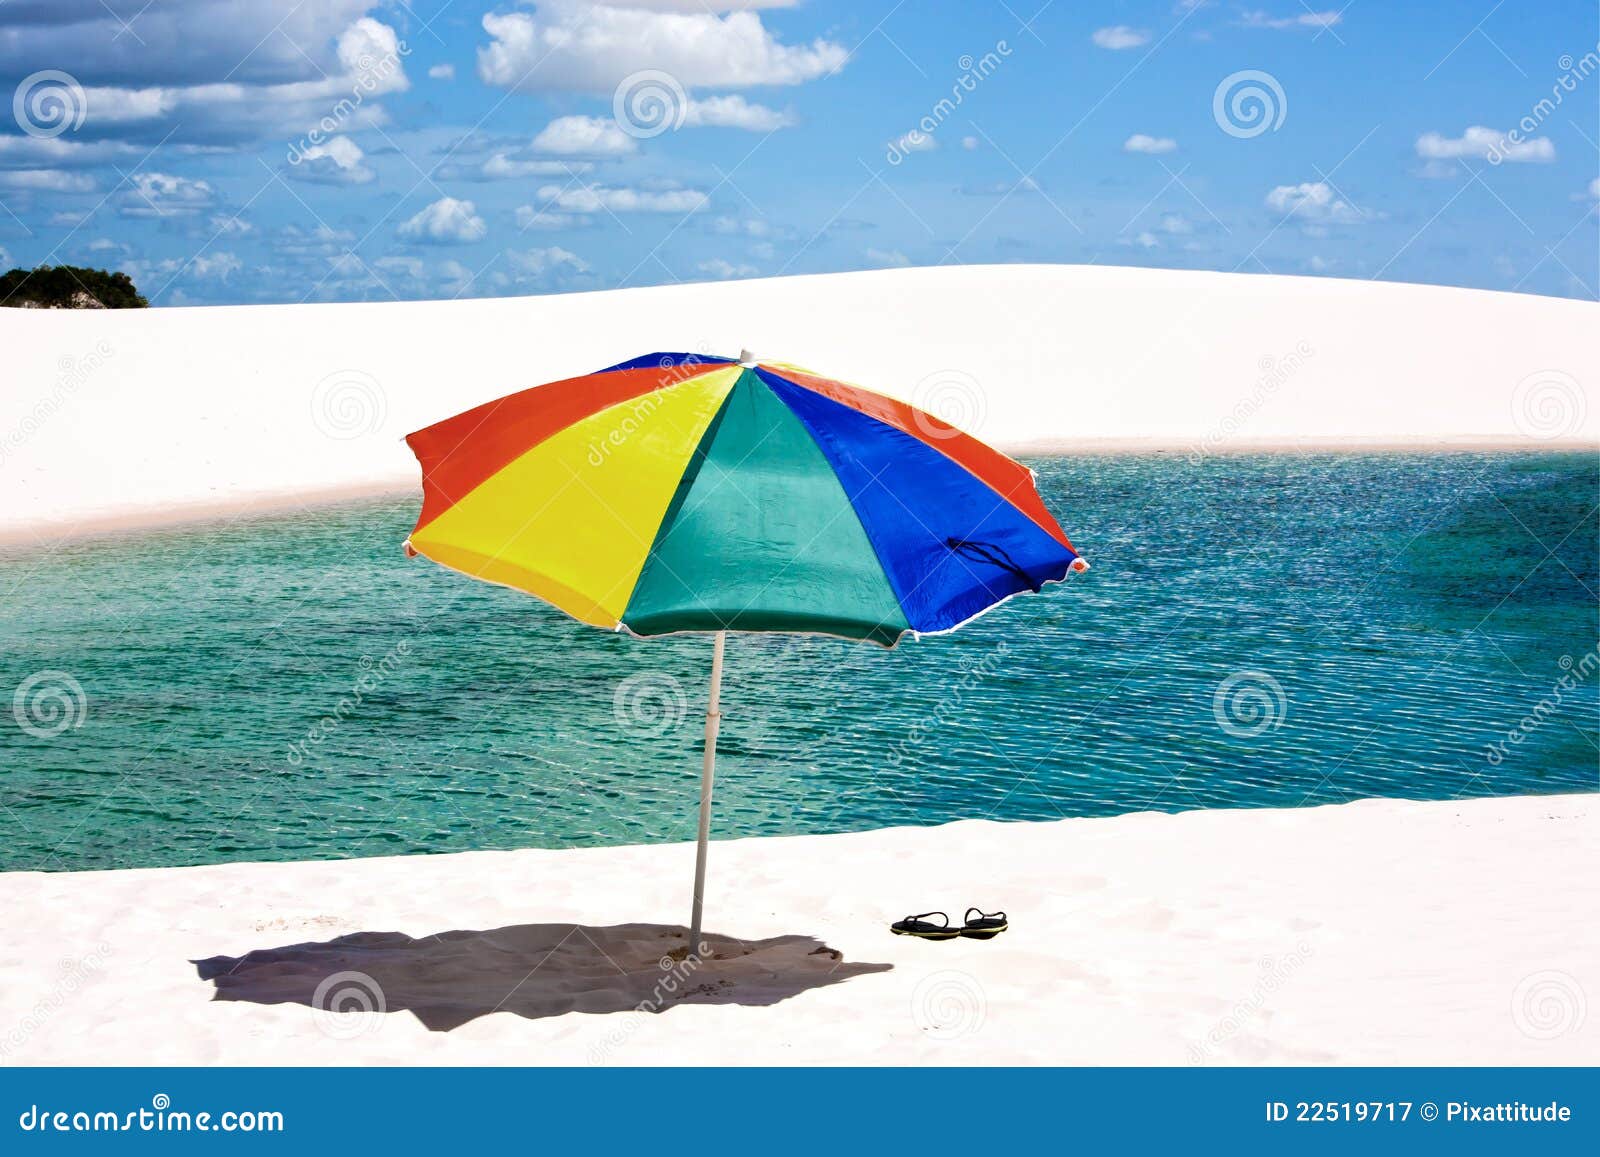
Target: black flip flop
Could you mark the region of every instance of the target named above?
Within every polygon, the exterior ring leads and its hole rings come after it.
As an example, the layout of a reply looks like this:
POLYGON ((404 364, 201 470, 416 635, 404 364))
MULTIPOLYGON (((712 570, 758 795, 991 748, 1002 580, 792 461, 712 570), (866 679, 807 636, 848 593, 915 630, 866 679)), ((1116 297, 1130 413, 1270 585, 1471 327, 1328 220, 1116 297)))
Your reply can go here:
POLYGON ((1008 928, 1008 920, 1005 912, 985 913, 976 908, 969 908, 965 914, 964 925, 959 931, 959 935, 966 938, 985 940, 991 939, 1008 928), (972 918, 976 912, 978 919, 972 918))
POLYGON ((931 940, 946 940, 955 938, 961 934, 961 930, 950 925, 947 914, 935 911, 908 917, 891 925, 891 931, 897 935, 908 935, 931 940), (935 915, 941 916, 943 924, 936 924, 923 918, 935 915))

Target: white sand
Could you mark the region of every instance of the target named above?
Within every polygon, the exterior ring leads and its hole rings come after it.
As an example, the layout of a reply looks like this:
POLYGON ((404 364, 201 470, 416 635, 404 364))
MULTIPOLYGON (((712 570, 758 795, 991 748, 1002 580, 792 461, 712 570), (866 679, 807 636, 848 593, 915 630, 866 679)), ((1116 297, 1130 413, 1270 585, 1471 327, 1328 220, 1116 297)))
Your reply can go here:
MULTIPOLYGON (((502 853, 101 873, 0 875, 0 1063, 1527 1063, 1600 1063, 1600 928, 1600 824, 1593 795, 1428 804, 1373 802, 1310 810, 1152 814, 1020 826, 981 822, 840 836, 724 842, 713 846, 708 926, 719 955, 686 979, 659 964, 681 935, 693 847, 502 853), (1005 906, 1015 927, 993 942, 928 943, 888 936, 884 925, 913 909, 1005 906), (383 991, 384 1015, 330 1014, 310 1008, 320 983, 346 972, 334 1001, 383 991), (627 1012, 645 1000, 669 1006, 662 1014, 627 1012)), ((1591 303, 1421 286, 1113 268, 1009 266, 903 270, 524 299, 75 313, 0 309, 0 541, 42 542, 86 529, 270 509, 313 499, 416 488, 402 433, 508 391, 660 348, 733 354, 743 347, 908 398, 1001 445, 1228 452, 1257 446, 1594 445, 1600 442, 1600 308, 1591 303)))
POLYGON ((708 928, 726 957, 704 964, 660 1014, 629 1012, 661 982, 660 956, 676 942, 666 924, 681 934, 693 845, 455 855, 97 873, 0 875, 0 1051, 5 1063, 615 1063, 1208 1063, 1596 1064, 1600 1055, 1600 937, 1600 797, 1579 795, 1435 803, 1376 801, 1300 810, 1190 812, 1028 824, 977 822, 836 836, 718 842, 712 848, 708 928), (888 936, 885 925, 907 911, 973 903, 1009 908, 1014 927, 992 942, 930 943, 888 936), (388 1013, 327 1015, 304 1004, 327 976, 361 972, 381 986, 388 1013), (190 961, 257 952, 252 962, 223 964, 222 1002, 190 961), (814 953, 814 936, 843 955, 814 953))
POLYGON ((416 467, 400 435, 484 400, 657 349, 736 354, 743 347, 908 398, 1001 446, 1175 447, 1183 452, 1307 444, 1600 445, 1600 304, 1451 288, 1310 278, 1074 266, 995 266, 896 270, 539 297, 439 302, 64 312, 0 309, 0 540, 44 541, 70 531, 285 506, 305 497, 417 488, 416 467))

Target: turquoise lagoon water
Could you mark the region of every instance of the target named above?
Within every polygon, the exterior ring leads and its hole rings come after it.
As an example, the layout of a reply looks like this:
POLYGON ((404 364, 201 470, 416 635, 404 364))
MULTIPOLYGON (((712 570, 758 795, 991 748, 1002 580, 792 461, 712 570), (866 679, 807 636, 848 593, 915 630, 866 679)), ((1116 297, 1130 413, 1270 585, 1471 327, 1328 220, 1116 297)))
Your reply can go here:
MULTIPOLYGON (((826 832, 977 817, 1020 820, 1213 807, 1313 805, 1375 796, 1433 798, 1596 790, 1600 740, 1597 601, 1600 468, 1594 455, 1434 455, 1076 458, 1036 462, 1045 495, 1094 569, 1040 596, 1017 599, 952 636, 883 649, 806 638, 736 637, 730 641, 714 831, 720 836, 826 832)), ((389 501, 0 555, 0 869, 76 869, 683 840, 693 836, 708 638, 638 641, 575 625, 536 601, 401 556, 415 503, 389 501)))

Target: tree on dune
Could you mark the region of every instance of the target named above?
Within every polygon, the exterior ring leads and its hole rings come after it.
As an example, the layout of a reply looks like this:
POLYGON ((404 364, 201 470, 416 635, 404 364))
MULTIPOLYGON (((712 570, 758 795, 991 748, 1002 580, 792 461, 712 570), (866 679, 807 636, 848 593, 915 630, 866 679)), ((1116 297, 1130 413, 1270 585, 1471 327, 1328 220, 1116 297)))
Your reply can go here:
POLYGON ((139 308, 148 306, 148 300, 138 292, 130 277, 125 273, 78 267, 41 265, 33 270, 13 269, 0 277, 0 305, 12 307, 62 309, 139 308))

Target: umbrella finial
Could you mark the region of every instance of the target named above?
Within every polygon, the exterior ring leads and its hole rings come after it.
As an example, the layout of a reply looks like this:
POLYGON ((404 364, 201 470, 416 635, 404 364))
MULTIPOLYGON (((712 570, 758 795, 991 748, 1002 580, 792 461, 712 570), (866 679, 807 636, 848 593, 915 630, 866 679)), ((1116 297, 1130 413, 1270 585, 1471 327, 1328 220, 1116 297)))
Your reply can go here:
POLYGON ((746 367, 753 367, 757 362, 756 355, 747 349, 741 349, 739 357, 739 365, 746 367))

